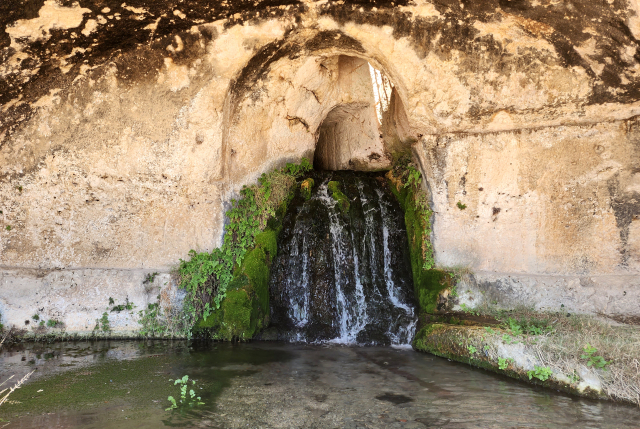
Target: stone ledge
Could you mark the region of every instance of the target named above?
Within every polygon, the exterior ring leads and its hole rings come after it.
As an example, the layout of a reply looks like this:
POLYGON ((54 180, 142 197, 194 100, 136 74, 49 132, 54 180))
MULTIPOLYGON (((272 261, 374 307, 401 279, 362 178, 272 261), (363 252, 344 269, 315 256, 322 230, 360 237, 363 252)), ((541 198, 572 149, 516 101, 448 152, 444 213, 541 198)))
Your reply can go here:
POLYGON ((139 312, 159 300, 161 288, 163 292, 161 301, 171 302, 179 298, 175 282, 169 273, 152 270, 102 269, 85 268, 62 270, 43 270, 16 268, 11 269, 0 269, 0 305, 1 323, 23 338, 38 338, 50 336, 57 338, 65 338, 77 336, 118 337, 135 338, 140 336, 139 312), (103 324, 98 322, 106 312, 108 321, 108 330, 103 330, 103 324), (61 327, 46 326, 49 321, 57 321, 61 327), (129 309, 113 310, 118 305, 126 306, 130 304, 129 309), (33 315, 38 315, 38 320, 34 320, 33 315))

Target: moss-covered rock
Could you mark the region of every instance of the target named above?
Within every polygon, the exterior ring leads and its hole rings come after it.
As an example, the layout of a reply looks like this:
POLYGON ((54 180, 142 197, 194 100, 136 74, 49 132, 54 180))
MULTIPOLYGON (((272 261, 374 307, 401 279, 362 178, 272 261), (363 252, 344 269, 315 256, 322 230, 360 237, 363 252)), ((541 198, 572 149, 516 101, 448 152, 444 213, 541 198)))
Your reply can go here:
POLYGON ((399 177, 394 176, 393 169, 386 174, 392 191, 400 203, 405 213, 405 223, 410 250, 411 263, 415 293, 421 312, 432 313, 438 310, 440 302, 440 296, 443 291, 451 286, 453 278, 451 274, 441 270, 434 269, 433 253, 430 240, 431 227, 430 222, 432 213, 425 202, 418 203, 423 196, 418 195, 419 190, 412 186, 406 186, 399 177))
POLYGON ((225 298, 221 303, 220 308, 216 310, 205 320, 201 319, 196 325, 194 332, 201 335, 205 334, 211 338, 223 340, 249 340, 269 324, 269 279, 271 262, 277 252, 277 231, 268 229, 256 235, 254 247, 247 252, 241 264, 234 273, 233 279, 229 285, 225 298))
POLYGON ((311 196, 312 190, 315 184, 314 180, 312 178, 308 178, 302 182, 300 186, 301 195, 305 200, 309 200, 311 196))
POLYGON ((535 340, 528 340, 522 337, 514 338, 506 331, 496 327, 468 326, 454 325, 438 322, 431 322, 422 325, 414 338, 413 345, 414 349, 459 362, 471 365, 514 378, 526 382, 591 398, 606 398, 604 391, 597 386, 584 387, 580 383, 555 369, 545 368, 546 363, 540 360, 537 349, 535 340), (546 378, 541 378, 534 375, 535 368, 547 369, 549 373, 546 378))
POLYGON ((330 181, 328 184, 328 190, 330 195, 338 204, 338 206, 342 213, 347 213, 350 207, 350 203, 347 196, 340 190, 340 182, 336 181, 330 181))

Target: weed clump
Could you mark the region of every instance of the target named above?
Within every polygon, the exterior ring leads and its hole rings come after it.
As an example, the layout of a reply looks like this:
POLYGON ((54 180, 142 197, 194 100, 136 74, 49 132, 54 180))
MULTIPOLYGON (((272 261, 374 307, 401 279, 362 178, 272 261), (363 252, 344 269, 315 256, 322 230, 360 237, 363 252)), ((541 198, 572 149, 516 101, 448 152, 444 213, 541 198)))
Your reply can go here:
POLYGON ((63 323, 62 322, 55 319, 51 319, 46 322, 46 326, 52 328, 57 328, 62 327, 63 323))
POLYGON ((149 284, 153 284, 157 275, 160 273, 156 272, 153 272, 155 273, 148 273, 145 277, 144 281, 143 282, 144 285, 149 284))

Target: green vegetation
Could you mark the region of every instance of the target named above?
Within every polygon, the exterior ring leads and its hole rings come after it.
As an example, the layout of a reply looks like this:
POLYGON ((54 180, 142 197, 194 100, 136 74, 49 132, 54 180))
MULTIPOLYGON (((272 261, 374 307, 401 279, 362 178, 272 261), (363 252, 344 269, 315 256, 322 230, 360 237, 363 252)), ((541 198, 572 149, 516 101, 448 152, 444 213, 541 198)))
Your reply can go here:
POLYGON ((583 350, 584 353, 580 356, 582 360, 583 358, 588 360, 587 366, 593 366, 597 368, 607 370, 606 366, 611 363, 607 361, 601 356, 593 356, 597 352, 597 348, 591 346, 587 343, 583 350))
POLYGON ((54 319, 51 319, 47 321, 46 326, 51 328, 55 328, 60 327, 63 325, 62 322, 59 321, 54 319))
POLYGON ((301 193, 302 197, 306 200, 309 200, 311 196, 312 190, 315 184, 314 180, 312 178, 308 178, 302 182, 300 186, 301 193))
POLYGON ((507 317, 506 321, 503 321, 503 327, 509 331, 515 336, 527 334, 530 335, 542 335, 552 331, 550 324, 550 320, 547 318, 531 318, 523 317, 517 318, 507 317))
POLYGON ((350 207, 350 203, 347 196, 340 190, 340 182, 336 181, 329 181, 328 184, 328 190, 330 195, 338 204, 339 209, 343 213, 347 213, 350 207))
POLYGON ((477 348, 476 347, 472 345, 468 345, 467 348, 470 354, 472 354, 472 355, 476 353, 477 352, 477 348))
POLYGON ((40 318, 39 314, 34 314, 32 317, 32 319, 36 322, 40 320, 40 318))
MULTIPOLYGON (((125 304, 122 304, 116 305, 112 307, 111 312, 118 312, 118 313, 124 310, 132 310, 135 306, 134 304, 129 301, 127 296, 125 304)), ((115 303, 113 299, 111 297, 109 300, 110 305, 114 304, 115 303)))
POLYGON ((515 361, 511 358, 505 358, 499 357, 498 360, 498 366, 500 370, 504 370, 507 369, 510 363, 514 363, 515 361))
POLYGON ((165 325, 159 321, 159 307, 158 303, 150 303, 146 309, 139 311, 139 322, 142 326, 140 333, 142 336, 151 337, 160 337, 164 335, 167 329, 165 325))
POLYGON ((463 210, 467 208, 467 206, 460 201, 457 202, 457 207, 461 210, 463 210))
POLYGON ((227 290, 227 295, 220 307, 208 320, 202 319, 196 326, 196 330, 208 329, 213 338, 229 340, 237 339, 244 340, 252 338, 255 334, 268 325, 270 312, 269 305, 269 271, 271 260, 275 257, 277 250, 277 231, 267 229, 255 237, 255 247, 248 252, 241 265, 236 271, 234 278, 227 290))
POLYGON ((518 344, 519 342, 517 339, 508 334, 503 334, 502 336, 502 340, 507 344, 518 344))
POLYGON ((148 273, 145 278, 143 282, 143 284, 153 284, 155 280, 155 278, 159 273, 157 272, 153 272, 155 273, 148 273))
POLYGON ((94 332, 96 332, 101 329, 103 332, 107 333, 111 331, 110 325, 107 312, 104 312, 101 318, 100 319, 96 319, 96 324, 94 328, 94 332))
POLYGON ((435 264, 431 239, 431 217, 433 213, 429 207, 426 194, 422 189, 422 179, 421 174, 411 159, 409 155, 405 155, 396 160, 394 168, 385 175, 389 180, 391 189, 398 200, 405 214, 405 222, 410 249, 411 262, 415 293, 419 304, 420 311, 433 314, 437 309, 439 295, 444 289, 451 287, 453 278, 451 274, 434 268, 435 264))
POLYGON ((530 380, 535 377, 536 378, 542 381, 546 381, 551 375, 552 374, 552 370, 548 367, 541 367, 537 365, 535 365, 533 370, 528 371, 527 374, 530 380))
MULTIPOLYGON (((180 379, 176 379, 173 385, 180 385, 180 397, 179 402, 180 406, 185 406, 192 407, 198 405, 205 405, 201 401, 201 397, 197 396, 193 388, 188 390, 188 396, 187 393, 189 378, 187 374, 180 379)), ((179 408, 178 402, 173 396, 169 396, 167 401, 171 402, 171 406, 165 409, 165 411, 168 411, 179 408)), ((191 379, 192 387, 195 387, 196 382, 191 379)))
POLYGON ((276 252, 276 238, 281 226, 278 220, 283 216, 295 191, 296 179, 313 168, 308 160, 304 157, 300 164, 288 164, 283 168, 261 176, 257 185, 246 186, 240 191, 241 199, 232 201, 233 208, 226 213, 229 220, 226 229, 222 246, 210 252, 199 253, 193 250, 189 251, 190 261, 181 260, 178 270, 180 281, 179 285, 187 291, 184 307, 186 312, 186 324, 190 326, 196 325, 197 330, 206 329, 210 330, 223 329, 222 338, 229 339, 235 338, 248 339, 268 322, 268 276, 270 263, 276 252))
POLYGON ((472 315, 477 316, 480 314, 479 311, 476 310, 468 306, 464 303, 463 302, 460 306, 463 312, 468 313, 472 315))
POLYGON ((11 225, 8 225, 4 228, 8 231, 11 231, 12 227, 11 225))
POLYGON ((572 383, 577 383, 580 381, 580 377, 576 370, 574 368, 573 372, 568 375, 568 377, 572 383))

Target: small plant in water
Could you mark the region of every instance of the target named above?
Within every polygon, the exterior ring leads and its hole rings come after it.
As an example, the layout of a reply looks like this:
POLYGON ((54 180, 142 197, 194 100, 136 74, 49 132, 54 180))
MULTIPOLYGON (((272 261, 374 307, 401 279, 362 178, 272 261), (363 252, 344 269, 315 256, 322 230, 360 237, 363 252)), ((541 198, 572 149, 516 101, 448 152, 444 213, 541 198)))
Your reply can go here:
MULTIPOLYGON (((199 405, 205 405, 201 401, 201 397, 196 395, 193 389, 188 390, 189 384, 189 378, 187 374, 180 379, 176 379, 174 382, 174 385, 180 385, 180 398, 177 402, 173 396, 168 396, 168 401, 171 402, 171 406, 165 409, 165 411, 176 409, 180 406, 187 406, 191 407, 199 405)), ((196 382, 191 379, 192 387, 195 387, 196 382)))
POLYGON ((546 381, 552 373, 552 370, 548 367, 541 367, 536 365, 533 370, 528 371, 527 374, 530 380, 535 377, 536 378, 542 381, 546 381))
POLYGON ((593 366, 597 368, 607 370, 606 366, 611 362, 606 360, 601 356, 593 356, 597 352, 597 348, 591 346, 587 343, 583 350, 584 354, 580 355, 582 359, 588 359, 587 366, 593 366))

